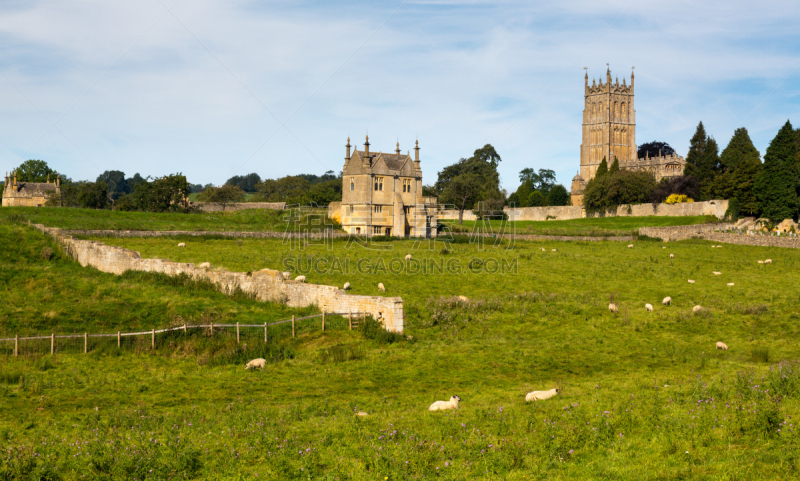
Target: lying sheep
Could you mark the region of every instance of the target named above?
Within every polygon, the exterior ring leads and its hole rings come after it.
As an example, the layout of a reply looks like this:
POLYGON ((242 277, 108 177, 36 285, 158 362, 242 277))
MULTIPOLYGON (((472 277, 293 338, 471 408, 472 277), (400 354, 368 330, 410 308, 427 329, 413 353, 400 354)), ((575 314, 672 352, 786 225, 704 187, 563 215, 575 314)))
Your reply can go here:
POLYGON ((458 297, 459 301, 467 303, 469 300, 466 296, 460 295, 458 297))
POLYGON ((360 411, 356 413, 355 416, 361 417, 365 417, 369 415, 367 413, 363 411, 360 411))
POLYGON ((716 347, 717 349, 728 350, 728 346, 723 342, 716 342, 716 347))
POLYGON ((713 274, 716 275, 721 275, 721 272, 715 271, 713 271, 713 274))
POLYGON ((695 283, 695 281, 691 279, 690 280, 689 278, 688 283, 693 284, 695 283))
POLYGON ((265 368, 266 364, 266 360, 262 358, 258 358, 250 361, 246 364, 245 369, 247 370, 252 369, 259 368, 263 370, 265 368))
POLYGON ((772 262, 772 260, 770 259, 766 259, 765 261, 764 259, 764 264, 771 264, 772 262))
POLYGON ((731 282, 732 283, 727 283, 727 286, 734 286, 735 284, 731 282))
POLYGON ((411 254, 407 254, 405 257, 406 262, 407 261, 410 261, 412 259, 412 255, 411 254))
POLYGON ((646 311, 651 312, 654 310, 652 304, 646 303, 645 306, 646 311))
POLYGON ((695 305, 692 310, 694 314, 704 309, 699 305, 695 305))
POLYGON ((177 247, 186 247, 186 244, 184 243, 179 243, 178 242, 177 247))
POLYGON ((204 262, 198 265, 199 268, 210 268, 211 266, 209 262, 204 262))
POLYGON ((553 397, 560 393, 560 391, 557 387, 546 391, 534 391, 527 394, 525 398, 526 402, 542 400, 545 400, 553 397))
POLYGON ((554 248, 553 250, 552 248, 552 252, 556 252, 558 250, 554 248))
POLYGON ((756 261, 759 263, 757 264, 764 264, 764 262, 765 261, 761 260, 756 261))
POLYGON ((346 282, 343 287, 344 290, 349 290, 350 288, 351 287, 349 282, 346 282))
POLYGON ((458 395, 452 395, 449 401, 436 401, 429 407, 429 411, 433 412, 434 411, 454 409, 458 409, 458 403, 461 399, 458 395))
POLYGON ((383 283, 379 283, 378 285, 378 289, 381 291, 386 291, 386 289, 383 283))
POLYGON ((632 248, 634 247, 633 244, 630 244, 626 247, 628 248, 632 248))
POLYGON ((608 307, 609 311, 613 313, 618 313, 618 308, 614 303, 610 303, 608 307))
POLYGON ((670 254, 669 257, 670 259, 674 259, 674 254, 670 254))
POLYGON ((295 281, 301 282, 305 282, 306 280, 306 276, 304 275, 300 275, 295 278, 295 281))
POLYGON ((672 305, 671 304, 671 298, 669 295, 662 300, 662 304, 666 306, 672 305))

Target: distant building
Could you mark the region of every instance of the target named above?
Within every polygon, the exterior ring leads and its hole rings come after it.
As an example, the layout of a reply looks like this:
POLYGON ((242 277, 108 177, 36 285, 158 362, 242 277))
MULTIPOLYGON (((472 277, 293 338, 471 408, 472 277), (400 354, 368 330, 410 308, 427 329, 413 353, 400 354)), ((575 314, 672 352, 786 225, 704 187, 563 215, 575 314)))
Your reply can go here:
POLYGON ((46 203, 51 194, 60 195, 60 189, 61 183, 59 175, 51 184, 49 177, 45 183, 21 182, 17 181, 16 171, 10 176, 6 172, 2 198, 2 206, 41 206, 46 203))
POLYGON ((415 154, 413 160, 409 153, 401 155, 398 141, 395 153, 371 153, 369 140, 367 135, 363 151, 354 150, 351 155, 350 138, 347 139, 345 162, 343 169, 343 184, 340 217, 343 229, 352 235, 374 236, 378 235, 389 236, 431 237, 436 236, 438 211, 435 197, 422 197, 422 173, 420 165, 418 140, 415 146, 415 154))
POLYGON ((594 177, 598 167, 605 157, 609 168, 616 157, 622 170, 644 170, 652 172, 657 182, 662 178, 682 175, 685 164, 684 158, 674 154, 666 157, 638 158, 635 132, 636 128, 634 102, 634 76, 632 72, 630 86, 626 86, 626 80, 619 84, 618 79, 612 84, 610 70, 607 70, 607 77, 605 85, 600 78, 599 84, 593 79, 592 86, 588 85, 588 72, 585 76, 585 106, 583 114, 583 123, 579 173, 573 178, 571 192, 571 205, 581 205, 586 184, 594 177))

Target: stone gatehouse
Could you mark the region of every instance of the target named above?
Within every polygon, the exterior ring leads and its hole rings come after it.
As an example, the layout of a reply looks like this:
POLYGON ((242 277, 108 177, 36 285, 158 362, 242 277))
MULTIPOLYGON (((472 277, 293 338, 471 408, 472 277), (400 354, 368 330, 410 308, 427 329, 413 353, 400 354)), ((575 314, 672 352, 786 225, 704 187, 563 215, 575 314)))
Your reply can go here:
POLYGON ((42 183, 26 182, 18 182, 15 170, 10 177, 6 172, 2 198, 2 206, 31 206, 36 207, 45 205, 48 199, 52 195, 60 195, 61 180, 59 175, 52 183, 48 178, 46 182, 42 183))

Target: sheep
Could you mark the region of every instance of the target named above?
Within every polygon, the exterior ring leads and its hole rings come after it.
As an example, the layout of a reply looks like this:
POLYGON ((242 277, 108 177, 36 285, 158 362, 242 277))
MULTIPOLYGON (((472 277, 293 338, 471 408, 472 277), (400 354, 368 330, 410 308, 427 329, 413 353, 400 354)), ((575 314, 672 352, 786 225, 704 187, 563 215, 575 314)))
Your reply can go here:
POLYGON ((178 242, 177 247, 186 247, 186 244, 184 243, 179 243, 178 242))
POLYGON ((633 244, 630 244, 626 247, 628 248, 632 248, 634 247, 633 244))
POLYGON ((666 246, 662 246, 662 249, 666 249, 666 246))
POLYGON ((764 259, 764 264, 771 264, 772 262, 772 260, 770 259, 766 259, 765 261, 764 259))
POLYGON ((211 267, 210 263, 208 262, 204 262, 198 265, 199 268, 203 268, 206 269, 211 267))
POLYGON ((546 249, 542 247, 541 246, 541 251, 546 252, 546 249))
POLYGON ((732 283, 727 283, 727 286, 734 286, 735 284, 731 282, 732 283))
POLYGON ((383 283, 379 283, 378 285, 378 289, 385 292, 386 290, 386 289, 383 283))
POLYGON ((412 255, 411 254, 407 254, 405 257, 406 262, 407 261, 410 261, 412 259, 412 255))
POLYGON ((363 411, 360 411, 356 413, 355 416, 361 417, 365 417, 369 414, 363 411))
POLYGON ((436 401, 429 407, 429 411, 433 412, 435 411, 453 409, 458 409, 458 403, 462 399, 457 395, 452 395, 449 401, 436 401))
POLYGON ((553 250, 552 248, 552 252, 556 252, 558 250, 554 248, 553 250))
POLYGON ((651 312, 654 310, 652 304, 646 303, 645 306, 646 311, 651 312))
POLYGON ((525 398, 526 402, 542 400, 545 400, 553 397, 560 393, 560 391, 557 387, 546 391, 534 391, 527 394, 525 398))
POLYGON ((670 254, 669 257, 670 259, 674 259, 674 254, 670 254))
POLYGON ((713 271, 713 274, 716 275, 721 275, 721 272, 715 271, 713 271))
POLYGON ((695 280, 690 279, 689 278, 688 283, 693 284, 695 283, 695 280))
POLYGON ((618 313, 618 308, 614 303, 610 303, 608 307, 609 311, 613 313, 618 313))
POLYGON ((350 288, 351 287, 349 282, 347 282, 343 285, 343 289, 345 290, 349 290, 350 288))
POLYGON ((246 364, 245 369, 246 370, 252 369, 259 368, 263 370, 265 368, 266 364, 266 360, 262 358, 258 358, 250 361, 246 364))
POLYGON ((291 277, 291 273, 289 272, 282 272, 284 279, 290 279, 291 277))
POLYGON ((716 347, 717 349, 728 350, 728 346, 723 342, 716 342, 716 347))
POLYGON ((758 264, 762 264, 765 262, 762 260, 758 260, 758 262, 757 260, 758 264))
POLYGON ((295 282, 296 281, 303 283, 306 281, 306 276, 304 275, 300 275, 295 278, 295 282))
POLYGON ((695 305, 692 310, 694 314, 704 309, 699 305, 695 305))
POLYGON ((671 304, 671 298, 669 295, 662 300, 662 304, 666 306, 672 305, 671 304))
POLYGON ((720 245, 715 246, 718 248, 722 248, 722 246, 720 245))
POLYGON ((458 297, 459 301, 467 303, 469 302, 469 300, 466 296, 462 295, 459 295, 458 297))

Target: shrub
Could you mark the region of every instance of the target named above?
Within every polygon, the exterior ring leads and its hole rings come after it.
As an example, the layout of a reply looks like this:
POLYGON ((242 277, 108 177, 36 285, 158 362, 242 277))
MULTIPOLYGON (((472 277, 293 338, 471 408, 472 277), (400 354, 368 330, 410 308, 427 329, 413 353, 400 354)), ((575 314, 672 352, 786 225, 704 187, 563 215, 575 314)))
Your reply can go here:
POLYGON ((360 326, 360 330, 364 338, 374 340, 381 344, 390 344, 404 340, 404 335, 398 333, 387 331, 380 322, 369 317, 368 316, 360 326))
POLYGON ((666 204, 685 203, 691 203, 695 201, 686 195, 682 194, 670 194, 665 201, 666 204))

